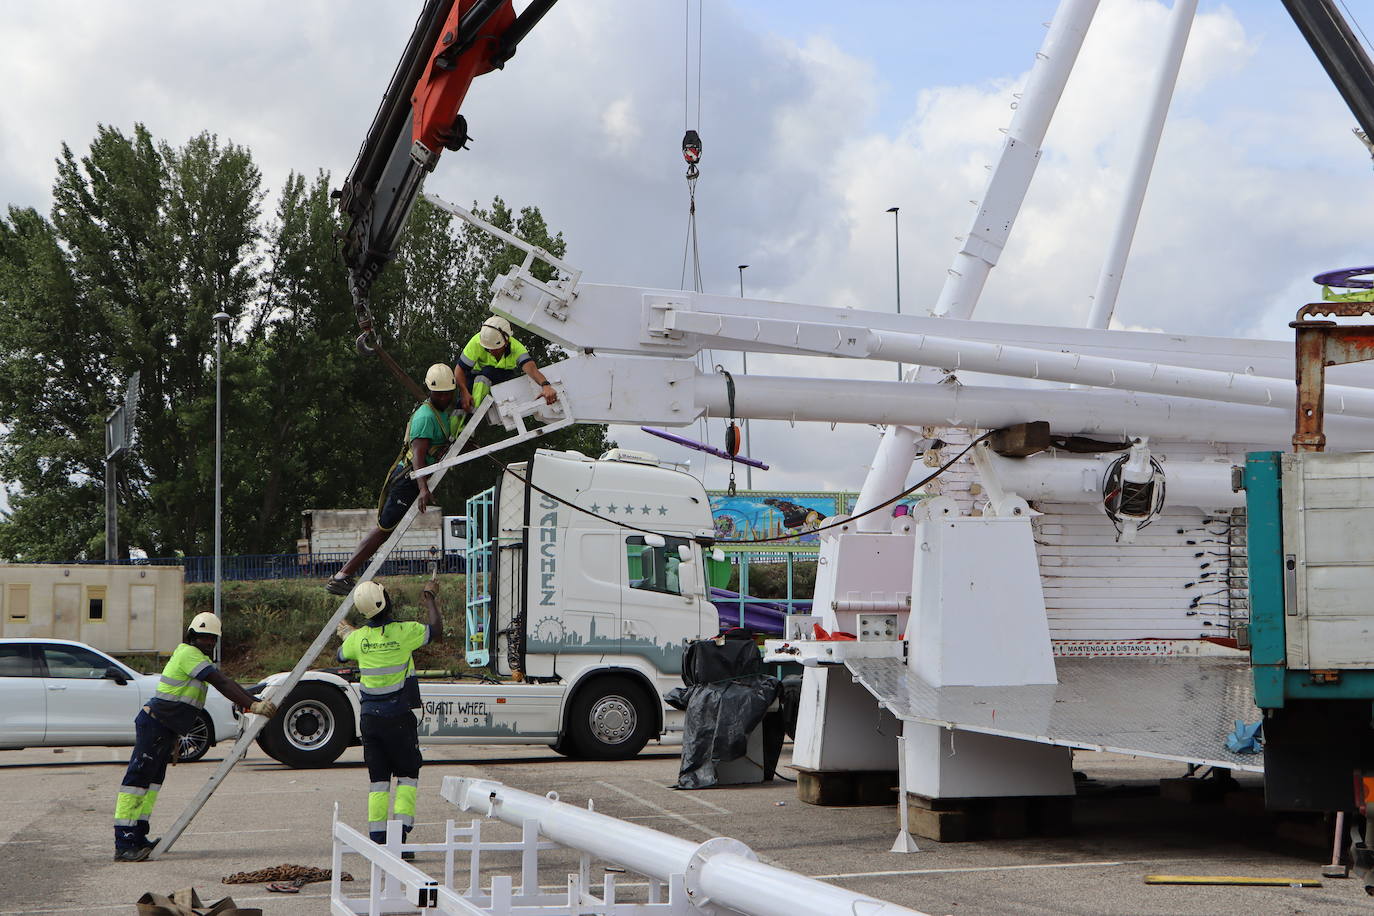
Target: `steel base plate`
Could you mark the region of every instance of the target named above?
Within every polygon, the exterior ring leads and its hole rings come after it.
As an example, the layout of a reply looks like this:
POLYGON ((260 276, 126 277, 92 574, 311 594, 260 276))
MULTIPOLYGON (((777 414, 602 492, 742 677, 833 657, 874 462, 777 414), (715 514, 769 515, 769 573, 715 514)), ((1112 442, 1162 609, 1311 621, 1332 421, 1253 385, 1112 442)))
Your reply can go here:
POLYGON ((932 687, 915 675, 901 658, 848 659, 845 663, 858 681, 898 718, 908 721, 1068 747, 1107 751, 1262 773, 1262 755, 1238 755, 1226 749, 1225 740, 1237 721, 1254 722, 1262 715, 1254 703, 1250 666, 1238 660, 1207 658, 1057 658, 1058 685, 991 687, 932 687))

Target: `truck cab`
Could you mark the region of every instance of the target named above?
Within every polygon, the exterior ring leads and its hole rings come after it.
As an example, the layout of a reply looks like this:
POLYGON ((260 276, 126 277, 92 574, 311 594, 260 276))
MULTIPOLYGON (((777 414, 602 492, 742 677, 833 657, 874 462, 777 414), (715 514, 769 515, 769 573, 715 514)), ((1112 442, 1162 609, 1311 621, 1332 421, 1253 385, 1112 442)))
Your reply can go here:
MULTIPOLYGON (((701 483, 678 466, 644 453, 613 450, 598 460, 570 451, 538 450, 530 461, 509 465, 495 487, 470 499, 466 519, 466 628, 459 645, 469 666, 486 672, 489 682, 421 678, 420 742, 434 744, 546 744, 563 754, 593 759, 623 759, 636 755, 648 741, 681 730, 682 713, 665 707, 661 694, 681 683, 682 652, 692 641, 719 632, 719 613, 708 597, 706 565, 724 559, 709 546, 714 532, 709 499, 701 483)), ((268 754, 292 766, 328 766, 357 738, 359 704, 356 683, 331 672, 312 671, 297 685, 258 740, 268 754)), ((286 676, 281 673, 257 686, 266 689, 286 676)))
MULTIPOLYGON (((718 630, 717 612, 708 599, 702 571, 706 558, 698 539, 713 537, 709 498, 698 479, 649 455, 616 450, 600 461, 572 452, 540 451, 532 462, 512 465, 501 478, 494 497, 495 537, 486 552, 480 542, 469 547, 469 560, 480 571, 470 579, 469 626, 488 626, 493 636, 490 663, 502 675, 576 682, 588 665, 623 664, 651 681, 663 677, 675 681, 681 671, 681 652, 690 641, 718 630)), ((468 663, 484 664, 485 640, 468 640, 468 663)))

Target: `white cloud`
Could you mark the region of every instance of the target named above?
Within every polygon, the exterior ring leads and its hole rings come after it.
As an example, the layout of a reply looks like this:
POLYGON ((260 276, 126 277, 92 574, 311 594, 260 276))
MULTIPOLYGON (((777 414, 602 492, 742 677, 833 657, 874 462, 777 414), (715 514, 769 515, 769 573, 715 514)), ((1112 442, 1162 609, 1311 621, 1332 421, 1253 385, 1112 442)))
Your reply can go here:
POLYGON ((602 113, 602 124, 607 140, 608 146, 614 151, 622 154, 630 152, 641 138, 641 132, 638 120, 634 111, 632 101, 627 97, 622 97, 610 103, 602 113))
MULTIPOLYGON (((536 204, 569 241, 568 257, 593 281, 675 287, 681 277, 687 196, 679 145, 685 126, 699 126, 705 147, 697 198, 704 281, 709 292, 734 292, 741 262, 750 296, 890 311, 894 306, 891 205, 901 206, 902 310, 922 314, 933 302, 985 183, 1042 34, 1027 34, 1020 55, 988 55, 987 74, 974 83, 910 86, 904 123, 873 126, 884 82, 875 66, 817 33, 794 42, 750 27, 745 0, 708 2, 700 125, 691 101, 683 108, 683 22, 657 4, 586 0, 557 5, 504 71, 478 79, 465 106, 475 140, 471 151, 446 155, 429 189, 460 202, 500 194, 512 205, 536 204)), ((0 200, 44 207, 60 140, 81 151, 100 121, 129 129, 137 119, 174 144, 204 129, 250 146, 274 189, 290 170, 347 172, 411 26, 415 8, 359 1, 198 5, 159 3, 54 3, 6 5, 0 17, 8 41, 0 81, 17 89, 0 97, 0 200)), ((1266 98, 1232 96, 1230 86, 1282 64, 1261 54, 1264 38, 1246 29, 1245 7, 1215 9, 1197 19, 1117 310, 1116 324, 1223 334, 1287 336, 1286 320, 1312 289, 1302 277, 1359 260, 1374 191, 1340 99, 1309 65, 1266 98)), ((1158 0, 1104 0, 1049 135, 1037 179, 979 309, 981 318, 1079 325, 1086 316, 1149 85, 1141 66, 1160 47, 1168 9, 1158 0)), ((753 450, 778 469, 754 477, 758 487, 858 487, 877 436, 873 429, 756 424, 753 450)), ((889 379, 891 365, 830 364, 757 356, 753 371, 889 379)), ((671 447, 634 432, 617 432, 626 444, 666 453, 671 447)), ((918 28, 920 14, 913 4, 910 22, 888 21, 887 28, 918 28)), ((977 35, 950 35, 977 54, 977 35)))

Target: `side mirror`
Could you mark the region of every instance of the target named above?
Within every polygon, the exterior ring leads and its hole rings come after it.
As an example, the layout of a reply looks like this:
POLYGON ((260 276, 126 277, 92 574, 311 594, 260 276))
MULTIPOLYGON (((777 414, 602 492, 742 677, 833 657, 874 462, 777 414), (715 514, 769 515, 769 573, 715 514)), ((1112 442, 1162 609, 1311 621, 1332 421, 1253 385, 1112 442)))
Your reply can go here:
POLYGON ((666 541, 662 535, 650 533, 643 536, 645 545, 652 548, 662 548, 666 546, 666 541))
POLYGON ((713 548, 710 555, 710 558, 717 563, 726 561, 726 557, 724 551, 719 548, 713 548))
POLYGON ((678 554, 679 560, 683 563, 689 563, 693 562, 693 555, 691 547, 688 545, 680 545, 678 548, 678 554))
POLYGON ((112 680, 118 685, 122 686, 128 683, 127 675, 120 669, 114 666, 108 666, 103 676, 106 679, 112 680))

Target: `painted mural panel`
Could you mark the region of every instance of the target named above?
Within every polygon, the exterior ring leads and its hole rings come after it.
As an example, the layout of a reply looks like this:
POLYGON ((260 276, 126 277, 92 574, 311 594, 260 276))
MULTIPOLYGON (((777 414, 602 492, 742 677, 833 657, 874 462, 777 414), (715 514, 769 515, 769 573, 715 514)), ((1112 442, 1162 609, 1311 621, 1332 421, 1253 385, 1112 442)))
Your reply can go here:
MULTIPOLYGON (((818 492, 738 491, 733 497, 723 490, 709 491, 716 536, 726 542, 720 545, 728 549, 730 541, 783 537, 787 539, 753 546, 749 549, 796 549, 798 545, 818 547, 819 536, 816 532, 827 520, 852 510, 857 493, 849 491, 818 492)), ((886 510, 894 515, 906 514, 919 496, 902 500, 886 510)))

